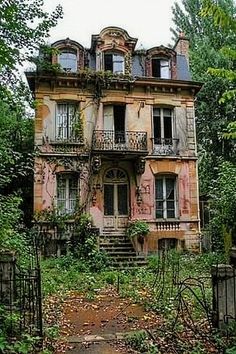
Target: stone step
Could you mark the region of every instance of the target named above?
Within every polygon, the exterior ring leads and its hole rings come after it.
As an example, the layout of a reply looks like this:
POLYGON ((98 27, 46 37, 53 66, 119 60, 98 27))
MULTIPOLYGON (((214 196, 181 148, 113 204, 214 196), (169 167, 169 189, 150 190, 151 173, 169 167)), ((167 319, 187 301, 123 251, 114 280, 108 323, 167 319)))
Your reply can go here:
POLYGON ((125 232, 116 231, 108 229, 100 235, 99 240, 99 247, 106 252, 110 258, 112 263, 112 267, 116 268, 125 269, 139 267, 147 265, 147 262, 144 256, 139 255, 137 256, 132 244, 130 240, 125 234, 125 232))
POLYGON ((117 246, 111 245, 100 245, 100 248, 105 250, 109 252, 110 251, 115 251, 120 252, 118 251, 130 252, 134 251, 134 248, 129 245, 126 246, 122 245, 117 246))

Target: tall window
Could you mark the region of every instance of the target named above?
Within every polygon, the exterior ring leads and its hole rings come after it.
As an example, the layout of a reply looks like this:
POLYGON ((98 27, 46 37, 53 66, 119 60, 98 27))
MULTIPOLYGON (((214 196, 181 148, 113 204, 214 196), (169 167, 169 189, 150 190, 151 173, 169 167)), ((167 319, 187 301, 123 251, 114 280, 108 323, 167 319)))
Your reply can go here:
POLYGON ((165 59, 157 58, 153 58, 152 61, 152 76, 154 77, 168 79, 170 78, 170 73, 169 60, 165 59))
POLYGON ((153 111, 153 118, 154 140, 154 144, 159 145, 168 145, 172 144, 173 132, 173 110, 169 108, 154 108, 153 111))
POLYGON ((56 113, 56 139, 57 141, 76 140, 76 126, 78 118, 77 115, 78 110, 78 106, 74 104, 70 103, 59 103, 57 104, 56 113))
POLYGON ((62 69, 68 72, 76 72, 77 70, 77 55, 75 51, 73 51, 63 50, 59 56, 58 59, 60 66, 61 64, 62 69))
POLYGON ((174 176, 169 175, 165 176, 161 176, 156 178, 155 188, 156 210, 156 218, 166 219, 171 218, 176 218, 177 216, 177 211, 176 184, 176 177, 174 176))
POLYGON ((124 73, 124 56, 120 54, 116 53, 104 53, 104 70, 108 70, 113 72, 114 73, 124 73))
POLYGON ((72 175, 66 174, 59 174, 57 177, 57 205, 58 209, 61 214, 69 214, 74 212, 75 210, 78 193, 78 178, 76 175, 70 174, 72 175))
POLYGON ((115 143, 124 143, 125 141, 125 109, 126 109, 125 105, 106 105, 108 106, 104 106, 104 128, 107 132, 106 137, 110 136, 115 143))

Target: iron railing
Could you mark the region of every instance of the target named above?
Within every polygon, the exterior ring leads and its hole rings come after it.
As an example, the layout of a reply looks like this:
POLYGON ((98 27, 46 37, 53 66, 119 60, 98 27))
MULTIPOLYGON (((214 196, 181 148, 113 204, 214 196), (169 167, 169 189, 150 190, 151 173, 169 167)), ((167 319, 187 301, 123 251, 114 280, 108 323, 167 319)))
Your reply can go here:
POLYGON ((8 338, 19 338, 24 334, 28 334, 34 336, 38 336, 42 338, 43 334, 42 311, 41 280, 40 265, 39 267, 38 259, 32 258, 29 266, 25 268, 18 266, 16 261, 13 256, 6 254, 0 254, 0 303, 1 307, 0 316, 0 332, 2 329, 8 338))
POLYGON ((147 152, 147 133, 140 131, 124 131, 102 130, 95 130, 93 134, 93 150, 106 151, 120 151, 143 152, 147 152))
POLYGON ((178 147, 179 139, 175 138, 153 138, 153 152, 154 154, 163 155, 178 155, 179 152, 178 147))

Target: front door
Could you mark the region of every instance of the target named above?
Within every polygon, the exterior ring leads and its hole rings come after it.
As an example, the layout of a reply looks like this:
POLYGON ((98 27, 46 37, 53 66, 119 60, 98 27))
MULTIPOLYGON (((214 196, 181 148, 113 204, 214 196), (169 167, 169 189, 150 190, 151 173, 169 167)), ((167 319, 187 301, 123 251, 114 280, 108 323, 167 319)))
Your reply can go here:
POLYGON ((113 228, 116 230, 127 226, 128 218, 128 181, 125 172, 117 168, 115 168, 108 171, 105 176, 104 183, 104 228, 113 228))

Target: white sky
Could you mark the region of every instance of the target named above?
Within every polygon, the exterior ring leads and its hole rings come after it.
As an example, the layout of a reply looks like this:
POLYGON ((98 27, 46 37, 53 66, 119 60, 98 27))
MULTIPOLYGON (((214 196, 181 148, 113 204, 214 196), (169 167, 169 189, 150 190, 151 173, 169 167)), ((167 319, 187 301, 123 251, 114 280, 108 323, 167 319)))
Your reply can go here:
POLYGON ((138 38, 137 49, 142 45, 146 49, 155 46, 173 44, 171 40, 171 33, 169 29, 172 25, 172 14, 171 7, 176 0, 147 0, 143 1, 139 0, 51 0, 44 0, 46 10, 50 12, 55 8, 57 4, 61 4, 64 11, 63 19, 59 21, 57 26, 51 30, 51 36, 49 40, 50 43, 60 39, 69 38, 77 41, 84 46, 90 48, 92 34, 99 34, 104 27, 111 26, 115 26, 123 28, 128 32, 131 37, 138 38))

